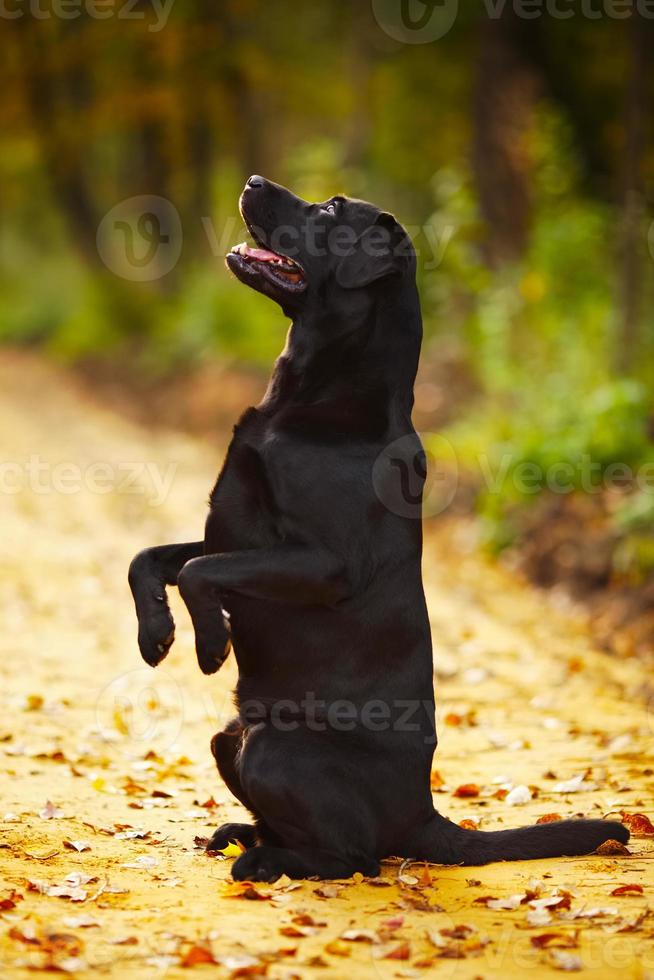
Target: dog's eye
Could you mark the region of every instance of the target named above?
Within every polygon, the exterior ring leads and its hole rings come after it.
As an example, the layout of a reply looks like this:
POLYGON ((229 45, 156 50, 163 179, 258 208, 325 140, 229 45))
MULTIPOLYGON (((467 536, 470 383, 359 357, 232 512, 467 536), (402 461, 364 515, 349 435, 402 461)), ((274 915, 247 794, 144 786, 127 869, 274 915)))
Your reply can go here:
POLYGON ((333 202, 322 207, 323 212, 332 215, 336 215, 336 206, 333 202))

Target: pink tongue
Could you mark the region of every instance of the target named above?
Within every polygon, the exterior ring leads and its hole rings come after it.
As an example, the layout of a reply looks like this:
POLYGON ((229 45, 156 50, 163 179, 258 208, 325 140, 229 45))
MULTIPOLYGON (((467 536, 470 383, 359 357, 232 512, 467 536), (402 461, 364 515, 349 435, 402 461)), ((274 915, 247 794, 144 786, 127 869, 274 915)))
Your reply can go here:
POLYGON ((279 256, 275 253, 264 249, 247 247, 246 251, 248 256, 253 259, 265 262, 273 261, 279 259, 279 256))

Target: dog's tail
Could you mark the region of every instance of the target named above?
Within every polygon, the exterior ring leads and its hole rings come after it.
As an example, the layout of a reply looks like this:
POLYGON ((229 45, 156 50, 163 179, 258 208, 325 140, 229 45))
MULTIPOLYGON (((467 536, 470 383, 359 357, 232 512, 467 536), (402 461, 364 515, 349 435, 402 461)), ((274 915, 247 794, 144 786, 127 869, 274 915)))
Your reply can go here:
POLYGON ((558 821, 498 831, 477 831, 462 828, 436 812, 421 834, 413 849, 415 858, 446 864, 480 865, 496 861, 524 860, 589 854, 609 839, 625 844, 629 839, 629 831, 622 823, 600 819, 586 820, 577 819, 558 821))

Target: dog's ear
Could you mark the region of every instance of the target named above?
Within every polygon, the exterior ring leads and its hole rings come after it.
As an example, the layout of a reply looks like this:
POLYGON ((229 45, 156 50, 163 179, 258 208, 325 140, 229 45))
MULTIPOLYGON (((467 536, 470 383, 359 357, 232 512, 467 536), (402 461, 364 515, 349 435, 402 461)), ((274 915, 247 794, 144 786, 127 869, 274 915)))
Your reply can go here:
POLYGON ((341 260, 336 270, 336 281, 342 288, 362 288, 381 278, 395 274, 401 274, 407 267, 413 252, 411 242, 404 229, 390 213, 381 212, 373 224, 366 228, 349 251, 341 260))

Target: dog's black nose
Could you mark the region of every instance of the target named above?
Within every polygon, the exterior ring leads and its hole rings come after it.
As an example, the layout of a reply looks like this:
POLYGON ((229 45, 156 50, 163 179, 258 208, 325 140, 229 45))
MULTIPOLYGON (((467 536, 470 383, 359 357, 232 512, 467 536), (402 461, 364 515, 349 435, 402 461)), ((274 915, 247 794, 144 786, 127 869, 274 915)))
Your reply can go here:
POLYGON ((253 188, 259 188, 263 187, 265 182, 263 177, 259 175, 253 175, 246 181, 246 186, 253 188))

